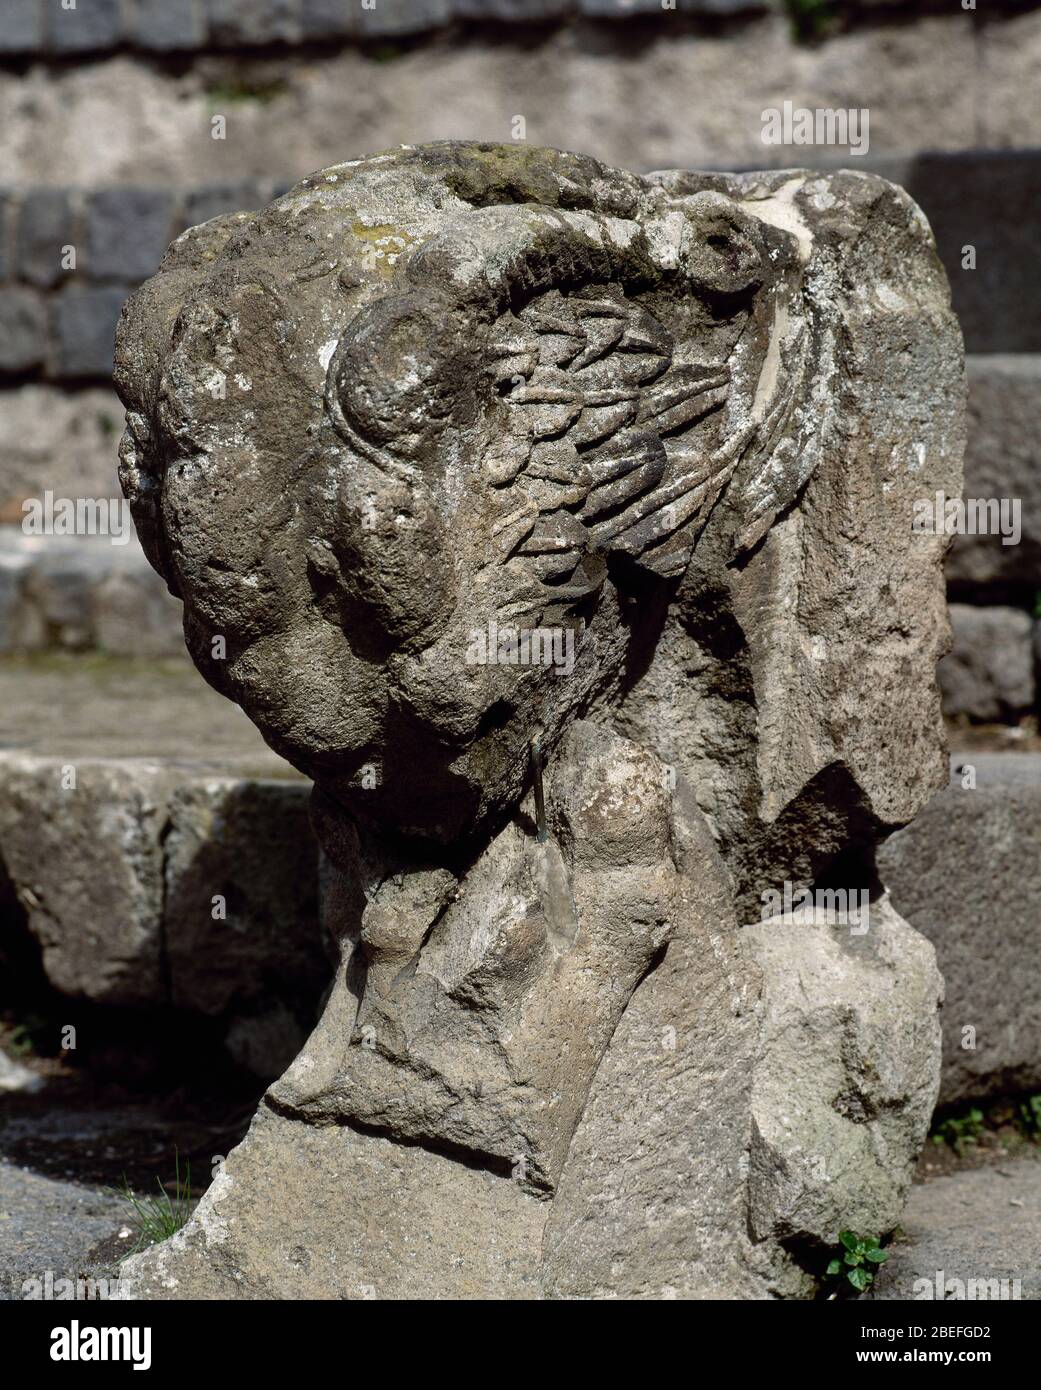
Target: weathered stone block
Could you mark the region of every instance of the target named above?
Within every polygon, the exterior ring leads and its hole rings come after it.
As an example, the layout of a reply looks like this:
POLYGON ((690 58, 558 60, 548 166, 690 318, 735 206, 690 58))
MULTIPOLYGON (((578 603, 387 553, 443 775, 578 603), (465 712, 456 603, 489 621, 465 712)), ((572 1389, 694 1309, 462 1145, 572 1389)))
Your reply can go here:
POLYGON ((452 0, 453 14, 459 19, 505 22, 523 22, 536 23, 563 17, 574 11, 573 0, 452 0))
POLYGON ((1000 534, 955 537, 945 570, 955 596, 980 594, 999 586, 1000 592, 1015 592, 1030 604, 1041 587, 1041 355, 972 355, 967 359, 969 424, 965 468, 965 497, 979 499, 1008 499, 1019 504, 1021 535, 1018 544, 1004 544, 1000 534))
POLYGON ((119 187, 102 190, 89 196, 86 208, 86 252, 83 267, 92 279, 127 281, 144 278, 155 272, 173 233, 177 204, 175 197, 163 189, 119 187))
POLYGON ((90 287, 70 286, 55 297, 52 306, 53 361, 50 374, 59 379, 94 379, 110 377, 112 372, 114 335, 126 293, 126 287, 90 287))
POLYGON ((358 15, 358 35, 363 38, 391 38, 395 36, 419 33, 442 26, 452 19, 451 0, 380 0, 373 9, 360 9, 358 15))
POLYGON ((300 0, 300 16, 301 36, 306 42, 330 38, 345 38, 358 32, 360 6, 352 4, 347 0, 300 0))
POLYGON ((988 722, 1017 718, 1033 708, 1035 697, 1031 617, 1023 611, 1005 607, 978 607, 962 604, 951 604, 950 611, 953 639, 952 651, 939 663, 938 672, 945 713, 950 717, 964 715, 974 720, 988 722))
POLYGON ((40 943, 44 970, 53 985, 68 996, 107 1004, 142 1005, 161 1002, 164 992, 161 967, 162 836, 169 785, 153 766, 132 762, 122 765, 87 760, 72 762, 6 753, 0 759, 0 853, 26 913, 30 930, 40 943))
POLYGON ((46 315, 41 297, 33 290, 10 287, 0 288, 0 373, 17 374, 38 366, 45 360, 47 353, 47 334, 46 315))
POLYGON ((67 190, 41 188, 30 190, 24 197, 18 214, 15 244, 15 267, 18 277, 42 288, 52 288, 69 273, 62 268, 62 247, 77 245, 79 222, 67 190))
POLYGON ((1037 846, 1041 830, 1041 757, 1035 754, 966 752, 952 756, 950 783, 911 824, 882 844, 878 856, 879 873, 900 913, 934 944, 945 987, 941 1104, 1041 1087, 1041 996, 1037 988, 1037 966, 1041 956, 1041 921, 1037 909, 1041 888, 1037 846))
POLYGON ((134 39, 140 47, 160 52, 183 51, 204 46, 206 35, 203 0, 137 0, 134 39))
POLYGON ((914 1165, 928 1132, 939 1083, 942 983, 933 946, 896 912, 888 896, 869 903, 857 926, 833 923, 819 909, 809 921, 767 920, 745 928, 742 939, 763 972, 763 1033, 753 1079, 750 1216, 757 1239, 808 1233, 825 1244, 836 1244, 840 1229, 881 1233, 898 1223, 914 1165))
POLYGON ((60 0, 45 0, 47 20, 46 33, 48 47, 60 53, 96 51, 117 46, 127 34, 126 0, 82 0, 72 9, 65 8, 60 0))
POLYGON ((3 12, 0 16, 0 53, 19 54, 34 52, 42 46, 44 33, 43 14, 43 0, 5 0, 3 12))
POLYGON ((254 45, 282 42, 291 42, 299 37, 299 25, 295 0, 228 0, 206 0, 206 10, 211 41, 221 46, 254 45))
POLYGON ((288 1065, 313 1022, 313 1005, 330 976, 330 962, 318 929, 318 850, 308 819, 309 785, 297 780, 246 781, 229 777, 200 779, 177 788, 169 802, 169 828, 164 842, 166 947, 172 1002, 179 1008, 210 1015, 245 1013, 248 1004, 275 999, 300 1006, 296 1046, 285 1060, 288 1065))
POLYGON ((184 221, 186 227, 195 226, 217 216, 235 212, 252 210, 263 203, 265 195, 263 181, 255 179, 244 179, 193 189, 187 197, 184 221))

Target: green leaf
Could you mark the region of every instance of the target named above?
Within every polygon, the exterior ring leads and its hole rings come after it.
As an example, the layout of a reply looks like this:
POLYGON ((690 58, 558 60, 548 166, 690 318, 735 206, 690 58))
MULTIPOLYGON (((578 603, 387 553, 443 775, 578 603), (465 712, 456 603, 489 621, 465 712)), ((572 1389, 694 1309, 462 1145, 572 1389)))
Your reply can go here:
POLYGON ((827 1276, 836 1276, 841 1272, 842 1268, 841 1261, 837 1258, 831 1260, 827 1268, 826 1273, 827 1276))
POLYGON ((859 1244, 859 1237, 853 1232, 849 1230, 840 1232, 839 1237, 840 1243, 848 1250, 852 1251, 856 1250, 859 1244))
POLYGON ((850 1283, 857 1289, 862 1292, 869 1287, 873 1280, 873 1273, 861 1268, 849 1271, 847 1277, 850 1283))
POLYGON ((889 1253, 880 1249, 873 1249, 866 1252, 866 1258, 871 1262, 879 1265, 887 1261, 889 1257, 889 1253))
POLYGON ((848 1251, 843 1258, 846 1265, 856 1267, 862 1263, 862 1257, 858 1252, 848 1251))

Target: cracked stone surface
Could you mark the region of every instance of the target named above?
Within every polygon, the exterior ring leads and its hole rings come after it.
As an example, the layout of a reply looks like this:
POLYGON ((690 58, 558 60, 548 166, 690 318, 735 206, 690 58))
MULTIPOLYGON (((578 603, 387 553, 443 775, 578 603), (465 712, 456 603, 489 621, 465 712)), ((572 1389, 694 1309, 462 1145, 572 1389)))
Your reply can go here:
POLYGON ((797 1296, 808 1288, 792 1242, 827 1239, 850 1205, 873 1230, 895 1221, 938 1086, 940 982, 931 950, 890 907, 871 871, 875 843, 911 818, 946 777, 934 665, 949 643, 941 571, 946 538, 911 532, 914 499, 961 489, 963 358, 928 224, 903 192, 866 174, 629 174, 559 151, 452 143, 399 150, 322 170, 260 212, 218 218, 184 234, 123 312, 116 383, 128 410, 120 472, 146 552, 184 604, 187 647, 208 682, 243 706, 271 746, 316 782, 311 814, 325 853, 323 916, 341 959, 322 1019, 183 1234, 127 1266, 137 1296, 399 1297, 423 1285, 443 1296, 797 1296), (762 895, 829 875, 872 894, 873 926, 854 950, 821 921, 774 931, 762 895), (792 1178, 806 1145, 830 1148, 823 1178, 792 1178), (884 999, 889 1028, 873 1030, 861 999, 884 999), (800 1120, 789 1132, 780 1111, 794 1095, 800 1120))

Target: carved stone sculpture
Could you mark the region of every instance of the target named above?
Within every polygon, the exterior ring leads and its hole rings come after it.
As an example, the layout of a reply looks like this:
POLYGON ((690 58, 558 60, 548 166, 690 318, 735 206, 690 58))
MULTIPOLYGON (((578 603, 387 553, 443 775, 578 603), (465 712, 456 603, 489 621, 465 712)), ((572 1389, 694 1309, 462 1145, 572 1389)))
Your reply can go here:
POLYGON ((844 1225, 880 1231, 895 1223, 938 1084, 938 978, 930 949, 892 910, 873 873, 873 844, 912 816, 946 776, 933 667, 947 640, 941 569, 945 537, 912 534, 913 500, 961 488, 961 342, 927 223, 899 189, 861 173, 629 174, 558 151, 447 143, 400 150, 323 170, 262 211, 220 218, 186 232, 123 312, 116 379, 128 411, 120 474, 148 555, 184 603, 186 643, 204 676, 246 710, 272 746, 315 780, 313 819, 326 855, 324 909, 337 966, 323 1018, 303 1052, 270 1093, 185 1234, 129 1263, 130 1285, 143 1296, 709 1296, 807 1292, 808 1250, 844 1225), (870 925, 763 919, 766 896, 784 886, 839 886, 870 899, 870 925))

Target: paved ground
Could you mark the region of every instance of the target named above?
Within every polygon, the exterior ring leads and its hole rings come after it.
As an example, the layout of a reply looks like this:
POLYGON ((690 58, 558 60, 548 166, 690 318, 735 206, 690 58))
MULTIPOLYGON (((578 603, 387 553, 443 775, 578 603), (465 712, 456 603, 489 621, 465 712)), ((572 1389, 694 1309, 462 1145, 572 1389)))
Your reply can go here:
POLYGON ((115 1262, 115 1251, 132 1249, 135 1239, 126 1220, 126 1203, 107 1191, 36 1173, 0 1159, 0 1300, 19 1300, 35 1292, 29 1280, 40 1280, 42 1291, 49 1271, 53 1289, 57 1280, 104 1277, 115 1262))
MULTIPOLYGON (((111 1277, 120 1258, 135 1244, 127 1204, 99 1180, 119 1164, 131 1161, 137 1190, 147 1190, 147 1169, 169 1166, 172 1138, 168 1120, 148 1108, 87 1111, 59 1107, 48 1115, 32 1101, 21 1115, 0 1119, 0 1299, 22 1299, 25 1279, 78 1279, 111 1277)), ((891 1258, 880 1272, 872 1298, 915 1299, 926 1295, 918 1280, 927 1280, 933 1298, 938 1274, 943 1288, 949 1280, 971 1281, 1019 1280, 1019 1296, 1025 1300, 1041 1300, 1041 1153, 982 1168, 965 1170, 913 1187, 903 1222, 905 1237, 893 1244, 891 1258)), ((194 1146, 199 1155, 225 1148, 227 1142, 181 1133, 182 1153, 194 1146)), ((983 1286, 977 1287, 977 1297, 994 1296, 983 1286)))
MULTIPOLYGON (((1041 1300, 1041 1156, 1033 1155, 998 1165, 955 1173, 912 1188, 902 1224, 907 1239, 893 1243, 891 1257, 878 1276, 873 1297, 884 1299, 936 1298, 938 1277, 942 1297, 957 1297, 960 1292, 957 1282, 947 1289, 947 1280, 959 1280, 969 1294, 968 1281, 1010 1280, 1007 1297, 1014 1292, 1013 1279, 1020 1282, 1019 1296, 1024 1300, 1041 1300)), ((994 1293, 978 1285, 977 1296, 992 1297, 994 1293)))

